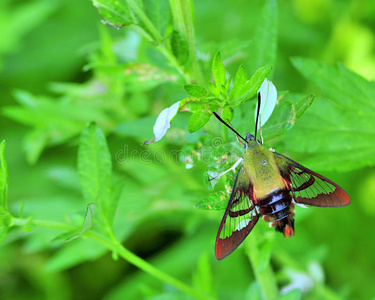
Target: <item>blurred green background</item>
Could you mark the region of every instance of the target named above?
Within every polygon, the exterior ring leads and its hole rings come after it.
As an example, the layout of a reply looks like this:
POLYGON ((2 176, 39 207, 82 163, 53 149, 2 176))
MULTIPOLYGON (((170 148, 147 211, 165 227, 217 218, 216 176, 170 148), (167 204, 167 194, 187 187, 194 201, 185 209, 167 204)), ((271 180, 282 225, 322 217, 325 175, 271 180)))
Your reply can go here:
MULTIPOLYGON (((209 163, 198 160, 190 170, 185 167, 184 157, 164 160, 163 153, 182 150, 190 154, 222 132, 215 122, 190 135, 186 129, 189 113, 181 113, 173 120, 171 129, 161 141, 145 147, 139 144, 152 137, 152 126, 161 110, 186 97, 183 85, 187 83, 168 63, 155 45, 145 39, 134 24, 118 29, 104 25, 100 14, 90 1, 56 0, 21 1, 3 0, 0 4, 0 138, 7 142, 6 155, 9 172, 8 206, 12 214, 23 218, 67 222, 85 213, 87 203, 83 200, 76 169, 79 137, 89 121, 95 121, 106 134, 115 176, 124 183, 114 221, 115 233, 125 247, 154 266, 215 299, 263 299, 247 254, 255 243, 272 270, 282 294, 299 287, 287 299, 375 299, 375 249, 373 224, 375 220, 375 186, 374 155, 375 127, 373 123, 375 92, 373 80, 375 76, 375 1, 345 0, 277 1, 277 57, 274 64, 272 81, 279 91, 316 95, 316 100, 291 130, 268 142, 278 151, 335 181, 347 191, 353 203, 345 208, 296 210, 296 237, 287 241, 261 221, 248 238, 250 242, 219 263, 214 256, 214 242, 223 211, 207 211, 193 208, 199 201, 210 194, 205 182, 209 163), (322 74, 338 62, 359 76, 354 87, 338 75, 325 85, 322 74), (291 57, 304 57, 323 63, 315 74, 306 61, 291 61, 291 57)), ((29 226, 12 227, 0 246, 0 299, 188 299, 192 297, 140 270, 121 258, 114 260, 107 249, 91 240, 82 238, 66 243, 53 239, 64 231, 52 228, 39 228, 30 222, 29 226)), ((211 61, 217 50, 221 52, 227 71, 233 75, 242 62, 252 75, 252 50, 258 43, 254 36, 265 1, 223 1, 203 0, 194 2, 197 55, 204 77, 209 81, 211 61)), ((234 125, 241 132, 253 129, 242 127, 235 118, 234 125)), ((146 8, 152 1, 141 1, 146 8)), ((225 189, 222 182, 216 190, 225 189)), ((253 118, 253 110, 245 118, 253 118)))

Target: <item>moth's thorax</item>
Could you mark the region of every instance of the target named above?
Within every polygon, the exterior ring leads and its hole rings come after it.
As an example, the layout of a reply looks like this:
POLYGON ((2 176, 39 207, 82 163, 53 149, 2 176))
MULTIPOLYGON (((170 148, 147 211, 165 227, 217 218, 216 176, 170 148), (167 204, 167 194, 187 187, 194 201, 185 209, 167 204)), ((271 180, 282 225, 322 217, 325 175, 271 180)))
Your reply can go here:
POLYGON ((244 155, 244 167, 246 174, 253 186, 254 199, 264 197, 276 189, 285 187, 285 184, 280 174, 279 168, 272 152, 263 146, 259 144, 254 140, 247 142, 247 148, 244 155))

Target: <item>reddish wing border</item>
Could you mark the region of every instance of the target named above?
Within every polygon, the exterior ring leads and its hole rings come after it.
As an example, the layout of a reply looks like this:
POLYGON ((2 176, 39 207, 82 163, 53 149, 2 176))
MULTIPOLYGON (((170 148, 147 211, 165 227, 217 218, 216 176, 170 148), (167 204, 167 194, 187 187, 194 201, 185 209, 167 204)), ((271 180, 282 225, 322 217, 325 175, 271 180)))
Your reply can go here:
POLYGON ((259 217, 255 209, 254 209, 252 193, 252 187, 245 174, 243 164, 237 174, 229 201, 218 231, 215 246, 215 254, 217 259, 220 260, 232 253, 242 242, 251 231, 257 222, 259 217))
POLYGON ((276 160, 279 166, 283 178, 287 181, 292 192, 295 200, 298 203, 321 207, 332 207, 345 206, 350 204, 350 198, 344 190, 332 181, 320 175, 290 159, 280 154, 275 153, 276 160))

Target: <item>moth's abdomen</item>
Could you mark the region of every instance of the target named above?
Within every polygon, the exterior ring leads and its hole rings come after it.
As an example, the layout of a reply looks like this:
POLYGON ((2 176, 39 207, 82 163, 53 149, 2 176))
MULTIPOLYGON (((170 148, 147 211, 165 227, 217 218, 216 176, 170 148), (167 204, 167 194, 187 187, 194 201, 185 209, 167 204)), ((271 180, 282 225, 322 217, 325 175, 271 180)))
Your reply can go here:
POLYGON ((278 189, 265 197, 261 199, 257 199, 257 204, 260 214, 263 215, 268 222, 280 220, 286 217, 291 213, 290 208, 292 200, 290 193, 287 189, 278 189))
POLYGON ((276 230, 283 233, 285 237, 290 237, 292 234, 294 237, 294 204, 289 190, 285 188, 281 189, 277 189, 265 197, 257 200, 257 205, 259 214, 263 216, 263 220, 270 222, 272 227, 275 227, 276 230))

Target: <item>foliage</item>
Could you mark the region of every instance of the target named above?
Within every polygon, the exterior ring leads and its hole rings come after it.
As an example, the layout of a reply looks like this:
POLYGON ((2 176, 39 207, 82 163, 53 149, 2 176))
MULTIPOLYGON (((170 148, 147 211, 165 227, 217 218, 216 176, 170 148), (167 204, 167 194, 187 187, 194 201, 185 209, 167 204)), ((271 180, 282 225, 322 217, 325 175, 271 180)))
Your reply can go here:
POLYGON ((374 57, 372 49, 375 5, 370 1, 297 1, 286 3, 277 0, 225 2, 176 0, 128 0, 124 1, 94 0, 90 3, 71 1, 46 2, 37 0, 26 3, 8 0, 1 3, 0 79, 3 87, 1 106, 0 185, 1 295, 4 299, 77 298, 88 299, 369 299, 375 292, 372 279, 374 266, 371 222, 375 217, 374 192, 374 103, 374 57), (261 221, 242 246, 222 262, 216 262, 213 252, 215 235, 233 183, 235 172, 231 171, 219 180, 207 180, 232 166, 243 153, 243 148, 232 133, 211 115, 216 111, 241 134, 254 130, 255 95, 265 78, 272 80, 279 92, 275 111, 262 129, 265 144, 338 182, 351 195, 352 205, 342 209, 296 209, 296 238, 287 241, 261 221), (158 114, 179 101, 179 111, 163 139, 147 146, 141 144, 152 136, 153 126, 158 114))

